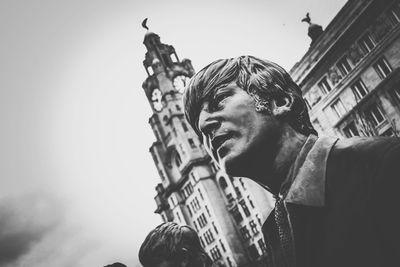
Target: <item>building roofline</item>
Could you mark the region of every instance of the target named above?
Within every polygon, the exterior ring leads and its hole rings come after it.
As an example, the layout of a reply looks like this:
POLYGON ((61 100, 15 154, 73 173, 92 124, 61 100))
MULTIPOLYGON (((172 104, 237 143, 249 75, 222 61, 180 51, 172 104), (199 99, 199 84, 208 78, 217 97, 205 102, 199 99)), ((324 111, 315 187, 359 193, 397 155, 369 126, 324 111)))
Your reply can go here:
POLYGON ((375 0, 368 0, 368 3, 364 3, 367 1, 359 1, 349 0, 341 9, 331 22, 328 25, 321 35, 301 59, 301 60, 294 65, 289 72, 296 83, 301 86, 305 80, 315 68, 327 55, 332 49, 342 38, 353 24, 375 0), (327 46, 327 48, 319 49, 323 46, 327 46), (347 20, 342 19, 347 17, 347 20))

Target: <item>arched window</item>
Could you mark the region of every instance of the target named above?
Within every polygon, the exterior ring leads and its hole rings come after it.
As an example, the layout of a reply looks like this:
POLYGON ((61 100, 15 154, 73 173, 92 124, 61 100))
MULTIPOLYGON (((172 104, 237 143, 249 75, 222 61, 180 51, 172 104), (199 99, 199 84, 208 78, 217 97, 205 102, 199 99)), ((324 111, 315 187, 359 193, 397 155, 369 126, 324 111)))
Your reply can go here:
POLYGON ((179 153, 176 153, 175 162, 178 167, 181 165, 182 161, 180 156, 179 153))
POLYGON ((224 177, 220 177, 219 182, 220 185, 222 189, 226 189, 227 187, 228 186, 224 177))
POLYGON ((149 76, 153 75, 154 73, 154 72, 151 66, 150 66, 146 68, 146 70, 149 76))

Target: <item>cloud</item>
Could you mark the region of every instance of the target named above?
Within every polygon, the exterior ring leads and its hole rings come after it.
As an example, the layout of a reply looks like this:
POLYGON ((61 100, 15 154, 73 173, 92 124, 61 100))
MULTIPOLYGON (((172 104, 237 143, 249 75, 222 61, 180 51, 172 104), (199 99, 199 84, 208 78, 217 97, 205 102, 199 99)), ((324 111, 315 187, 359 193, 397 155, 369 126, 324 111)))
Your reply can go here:
POLYGON ((26 194, 18 196, 9 197, 0 199, 0 266, 13 265, 23 256, 29 253, 34 246, 55 229, 60 222, 63 216, 62 212, 63 210, 56 199, 48 195, 35 193, 33 194, 26 194))

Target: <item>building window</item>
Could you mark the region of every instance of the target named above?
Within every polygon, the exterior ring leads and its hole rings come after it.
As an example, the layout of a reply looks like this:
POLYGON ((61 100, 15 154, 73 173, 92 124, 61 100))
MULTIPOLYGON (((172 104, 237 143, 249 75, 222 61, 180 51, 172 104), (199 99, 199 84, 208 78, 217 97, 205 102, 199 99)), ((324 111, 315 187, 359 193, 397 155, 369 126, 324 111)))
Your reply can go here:
POLYGON ((203 212, 198 218, 197 221, 200 227, 200 228, 204 228, 207 224, 207 220, 203 212))
POLYGON ((167 178, 165 178, 165 174, 160 170, 159 169, 159 173, 162 181, 163 181, 167 178))
POLYGON ((158 165, 159 161, 157 156, 158 155, 151 153, 152 156, 155 164, 158 165))
POLYGON ((180 150, 182 153, 182 155, 185 155, 185 151, 182 144, 180 142, 179 146, 180 150))
POLYGON ((192 209, 195 214, 196 212, 201 209, 200 203, 197 198, 196 196, 190 203, 192 209))
POLYGON ((309 99, 303 98, 305 103, 308 110, 311 110, 311 106, 308 100, 309 99))
POLYGON ((257 220, 260 225, 261 226, 262 226, 262 222, 260 217, 259 214, 256 214, 256 216, 257 220))
POLYGON ((154 133, 156 137, 157 141, 161 141, 161 138, 159 132, 156 130, 154 130, 154 133))
POLYGON ((331 106, 334 111, 335 111, 336 115, 340 118, 346 113, 346 110, 341 100, 339 99, 337 99, 331 106))
POLYGON ((227 260, 229 267, 233 267, 233 264, 230 258, 231 257, 227 257, 227 260))
POLYGON ((251 199, 249 195, 248 197, 247 197, 251 207, 254 209, 255 207, 252 200, 251 199))
POLYGON ((224 177, 220 177, 219 182, 220 185, 222 189, 226 189, 227 187, 228 186, 224 177))
POLYGON ((389 13, 389 17, 391 21, 394 26, 400 23, 400 7, 398 3, 395 3, 391 9, 390 9, 389 13))
POLYGON ((200 178, 197 172, 193 171, 190 173, 191 178, 196 182, 200 180, 200 178))
POLYGON ((179 222, 181 222, 181 220, 180 216, 178 212, 176 212, 176 216, 179 222))
POLYGON ((185 199, 190 196, 193 192, 193 187, 191 183, 189 182, 184 188, 183 186, 182 193, 182 194, 185 199))
POLYGON ((245 215, 248 217, 250 216, 250 212, 244 200, 242 199, 239 203, 241 206, 245 215))
POLYGON ((200 189, 201 188, 198 188, 198 192, 200 196, 201 199, 204 200, 203 194, 202 193, 200 189))
POLYGON ((224 253, 225 251, 226 253, 226 249, 225 246, 222 241, 221 238, 219 241, 222 249, 224 253))
POLYGON ((211 231, 210 230, 209 228, 204 234, 204 238, 207 244, 208 245, 214 241, 215 240, 213 235, 211 231))
POLYGON ((172 61, 173 62, 179 62, 178 58, 175 52, 171 54, 170 53, 170 57, 172 61))
POLYGON ((201 236, 199 237, 200 241, 202 247, 205 248, 205 245, 202 237, 201 236))
POLYGON ((387 61, 383 56, 381 59, 380 59, 373 65, 375 70, 380 78, 383 80, 386 77, 392 72, 392 68, 391 67, 387 61))
POLYGON ((386 137, 396 136, 392 128, 390 127, 381 134, 379 135, 382 136, 388 136, 386 137))
POLYGON ((365 33, 359 40, 358 42, 361 48, 365 54, 369 53, 375 46, 376 44, 372 37, 369 33, 365 33))
POLYGON ((196 146, 192 138, 190 138, 189 137, 188 142, 191 147, 192 148, 196 148, 196 146))
POLYGON ((344 77, 346 75, 351 71, 352 68, 347 57, 345 56, 338 61, 337 66, 340 71, 344 77))
POLYGON ((171 207, 175 207, 176 203, 175 198, 174 200, 174 196, 171 196, 169 200, 170 201, 170 205, 171 207))
POLYGON ((196 221, 193 221, 193 224, 197 232, 199 231, 199 229, 197 225, 196 221))
POLYGON ((181 165, 182 161, 180 156, 179 153, 176 153, 175 162, 178 167, 181 165))
POLYGON ((327 77, 324 77, 318 84, 318 86, 322 92, 324 94, 325 94, 329 93, 332 89, 329 83, 328 82, 327 77))
POLYGON ((252 220, 249 222, 250 226, 251 229, 253 234, 258 234, 259 232, 257 225, 254 221, 255 220, 252 220))
POLYGON ((149 76, 150 74, 150 76, 154 74, 154 72, 151 66, 150 66, 146 68, 146 70, 148 74, 149 76))
POLYGON ((379 105, 373 104, 375 105, 370 106, 368 110, 365 112, 367 116, 370 120, 373 126, 375 127, 379 125, 386 120, 381 110, 378 106, 379 105))
POLYGON ((237 186, 234 186, 235 191, 237 198, 241 198, 242 197, 242 193, 241 192, 237 186))
POLYGON ((229 194, 226 194, 227 201, 230 203, 234 202, 234 199, 231 193, 227 193, 229 194))
POLYGON ((218 245, 217 245, 211 249, 210 252, 211 256, 214 262, 215 261, 216 261, 222 257, 222 256, 218 247, 218 245))
POLYGON ((265 243, 263 239, 259 239, 258 242, 258 244, 261 249, 263 254, 266 254, 267 250, 265 243))
POLYGON ((193 215, 189 205, 187 205, 187 208, 191 218, 193 215))
POLYGON ((248 226, 242 226, 244 227, 240 228, 240 231, 244 240, 248 240, 251 236, 250 237, 250 233, 247 227, 248 226))
POLYGON ((395 87, 395 89, 394 87, 390 93, 392 97, 396 102, 397 100, 397 103, 400 103, 400 87, 395 87))
POLYGON ((213 172, 214 173, 218 172, 219 167, 217 165, 213 160, 210 165, 213 172))
POLYGON ((211 214, 207 205, 205 205, 206 210, 209 217, 211 217, 211 214))
POLYGON ((181 111, 181 109, 180 105, 176 105, 176 109, 177 111, 181 111))
POLYGON ((235 206, 232 210, 233 217, 236 222, 237 223, 241 223, 239 222, 243 221, 243 218, 237 206, 235 206))
POLYGON ((185 132, 189 131, 188 130, 188 128, 185 122, 181 122, 182 127, 185 132))
POLYGON ((364 96, 368 94, 368 91, 365 85, 361 79, 358 79, 351 87, 351 88, 353 92, 356 97, 357 100, 359 100, 363 98, 364 96))
POLYGON ((214 222, 212 222, 212 225, 216 234, 220 233, 219 232, 214 222))
POLYGON ((243 178, 239 178, 240 184, 241 184, 243 189, 246 190, 246 188, 245 184, 243 180, 243 178))
POLYGON ((258 251, 255 245, 253 245, 255 244, 251 245, 248 249, 250 257, 254 260, 255 260, 260 256, 258 251))
POLYGON ((343 128, 343 131, 346 137, 360 136, 359 135, 359 133, 356 126, 354 121, 352 121, 343 128))

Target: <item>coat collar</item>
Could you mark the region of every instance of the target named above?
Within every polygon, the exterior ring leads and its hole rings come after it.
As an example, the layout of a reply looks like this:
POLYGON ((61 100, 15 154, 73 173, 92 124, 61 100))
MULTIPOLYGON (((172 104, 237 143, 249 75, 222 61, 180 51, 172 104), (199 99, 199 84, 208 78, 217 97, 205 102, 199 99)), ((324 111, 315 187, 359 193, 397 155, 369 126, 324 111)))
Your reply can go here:
POLYGON ((317 137, 313 135, 310 135, 301 150, 295 161, 290 175, 292 179, 288 178, 293 181, 285 198, 285 202, 310 206, 321 207, 325 205, 325 186, 327 161, 330 151, 339 138, 327 137, 317 137))

